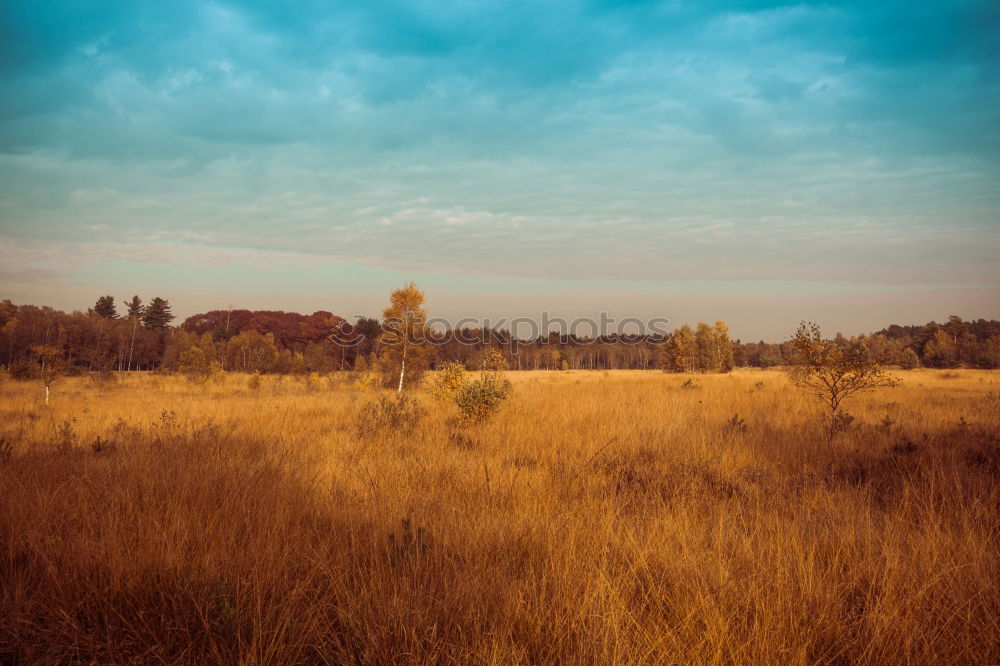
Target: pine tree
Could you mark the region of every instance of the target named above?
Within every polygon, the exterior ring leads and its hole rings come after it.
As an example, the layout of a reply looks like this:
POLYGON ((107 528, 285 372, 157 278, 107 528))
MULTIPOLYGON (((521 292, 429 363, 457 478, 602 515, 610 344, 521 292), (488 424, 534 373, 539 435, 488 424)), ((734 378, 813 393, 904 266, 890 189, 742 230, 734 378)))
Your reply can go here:
POLYGON ((143 313, 143 305, 139 295, 134 295, 132 299, 123 303, 127 309, 127 315, 129 318, 136 317, 141 317, 143 313))
POLYGON ((117 319, 118 315, 114 301, 114 297, 110 295, 106 295, 98 298, 93 310, 93 312, 108 319, 117 319))
POLYGON ((168 301, 159 297, 154 297, 143 311, 142 318, 142 322, 145 327, 149 329, 160 330, 165 330, 175 317, 172 313, 168 301))
POLYGON ((143 315, 144 309, 141 299, 138 295, 134 295, 131 301, 123 302, 127 310, 127 316, 131 323, 129 349, 127 363, 127 369, 131 372, 132 366, 132 362, 138 325, 143 315))

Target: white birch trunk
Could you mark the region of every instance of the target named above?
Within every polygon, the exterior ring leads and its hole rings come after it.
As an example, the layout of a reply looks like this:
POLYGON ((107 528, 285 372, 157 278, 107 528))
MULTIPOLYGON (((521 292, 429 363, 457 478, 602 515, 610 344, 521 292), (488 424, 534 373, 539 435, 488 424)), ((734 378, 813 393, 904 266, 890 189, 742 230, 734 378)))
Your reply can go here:
POLYGON ((398 391, 399 392, 403 391, 403 387, 405 368, 405 347, 404 352, 401 364, 401 369, 399 378, 398 391))

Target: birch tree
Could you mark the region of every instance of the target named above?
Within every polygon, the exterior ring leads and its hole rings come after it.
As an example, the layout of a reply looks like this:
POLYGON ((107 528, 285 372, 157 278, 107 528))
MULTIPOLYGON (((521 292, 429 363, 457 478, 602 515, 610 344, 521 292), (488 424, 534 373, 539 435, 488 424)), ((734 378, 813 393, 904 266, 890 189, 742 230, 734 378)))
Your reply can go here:
POLYGON ((382 334, 379 339, 380 359, 385 379, 395 383, 397 391, 401 392, 405 386, 418 380, 426 368, 427 360, 427 343, 425 329, 427 316, 423 306, 425 299, 423 292, 412 282, 402 288, 392 292, 389 306, 383 312, 382 334))

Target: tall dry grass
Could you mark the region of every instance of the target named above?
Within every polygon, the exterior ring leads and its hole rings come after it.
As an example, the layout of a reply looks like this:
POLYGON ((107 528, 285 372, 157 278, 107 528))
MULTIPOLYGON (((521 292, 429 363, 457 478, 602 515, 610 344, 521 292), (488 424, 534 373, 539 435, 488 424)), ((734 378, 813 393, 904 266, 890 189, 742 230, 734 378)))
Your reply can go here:
POLYGON ((375 394, 335 380, 319 384, 270 377, 254 392, 243 375, 200 387, 180 378, 136 376, 108 386, 70 378, 55 387, 50 408, 42 407, 40 386, 9 381, 0 385, 0 432, 9 449, 0 462, 0 663, 717 663, 997 663, 1000 649, 1000 372, 902 372, 903 385, 859 397, 848 408, 856 417, 853 427, 827 447, 819 410, 778 372, 741 372, 723 376, 684 376, 637 372, 512 373, 515 395, 494 422, 473 428, 455 426, 453 408, 416 393, 427 414, 410 434, 382 431, 359 436, 355 421, 375 394))

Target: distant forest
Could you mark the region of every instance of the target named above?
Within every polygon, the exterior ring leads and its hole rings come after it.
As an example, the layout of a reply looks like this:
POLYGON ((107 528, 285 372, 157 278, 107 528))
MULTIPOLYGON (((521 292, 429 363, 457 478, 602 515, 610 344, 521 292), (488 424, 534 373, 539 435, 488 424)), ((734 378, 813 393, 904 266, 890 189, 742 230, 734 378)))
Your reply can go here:
MULTIPOLYGON (((216 310, 190 316, 177 327, 168 300, 157 297, 145 303, 137 296, 119 306, 111 296, 103 296, 85 312, 66 313, 52 308, 0 302, 0 363, 12 377, 37 377, 43 362, 57 365, 65 373, 147 370, 175 371, 192 355, 227 371, 281 373, 346 371, 367 368, 377 355, 381 322, 373 317, 351 322, 324 310, 307 315, 282 311, 216 310)), ((462 329, 461 336, 439 336, 429 359, 432 368, 446 361, 459 361, 476 370, 490 348, 500 349, 512 369, 663 369, 683 371, 723 371, 736 367, 768 367, 792 364, 795 360, 791 342, 766 343, 730 340, 723 322, 712 325, 682 326, 665 338, 613 335, 590 338, 554 333, 533 340, 512 340, 507 330, 462 329)), ((940 368, 968 367, 989 369, 1000 367, 1000 320, 965 321, 953 315, 946 322, 917 325, 891 325, 871 335, 834 338, 844 344, 862 343, 881 363, 907 368, 921 366, 940 368)))

